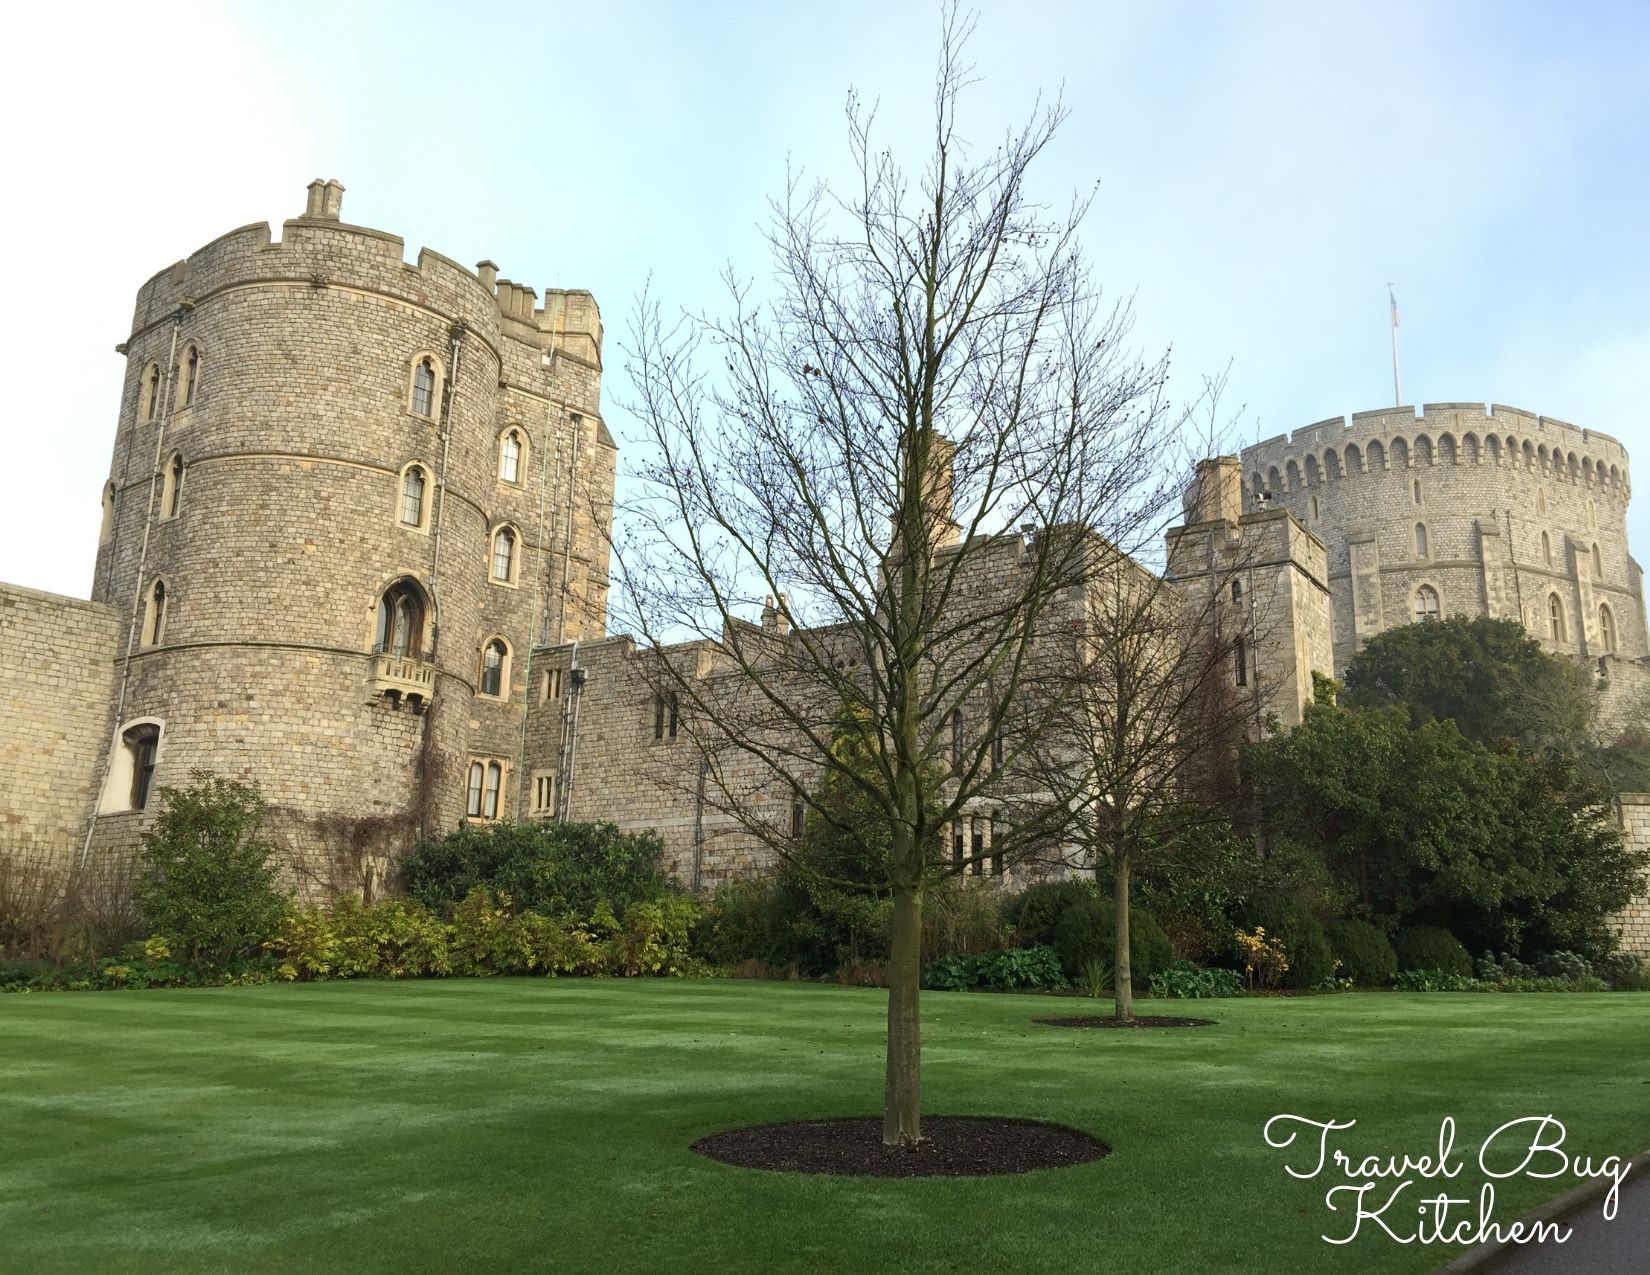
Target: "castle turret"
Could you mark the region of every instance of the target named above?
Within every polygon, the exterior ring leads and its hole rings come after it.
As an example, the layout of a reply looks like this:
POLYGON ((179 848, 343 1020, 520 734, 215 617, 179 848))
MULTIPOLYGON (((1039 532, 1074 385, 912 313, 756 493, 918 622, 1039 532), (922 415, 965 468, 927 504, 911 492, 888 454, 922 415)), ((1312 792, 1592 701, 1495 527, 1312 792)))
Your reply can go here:
POLYGON ((93 595, 130 620, 134 641, 118 653, 120 723, 98 823, 100 844, 129 844, 149 810, 134 808, 127 771, 147 764, 156 784, 185 784, 193 768, 259 781, 300 861, 329 889, 361 885, 361 852, 393 854, 418 832, 518 810, 521 719, 534 645, 603 633, 614 448, 600 417, 600 318, 588 292, 553 292, 539 309, 532 290, 500 281, 488 262, 475 274, 427 248, 408 266, 399 237, 342 222, 342 184, 318 179, 278 242, 262 223, 231 231, 150 279, 137 298, 93 595))

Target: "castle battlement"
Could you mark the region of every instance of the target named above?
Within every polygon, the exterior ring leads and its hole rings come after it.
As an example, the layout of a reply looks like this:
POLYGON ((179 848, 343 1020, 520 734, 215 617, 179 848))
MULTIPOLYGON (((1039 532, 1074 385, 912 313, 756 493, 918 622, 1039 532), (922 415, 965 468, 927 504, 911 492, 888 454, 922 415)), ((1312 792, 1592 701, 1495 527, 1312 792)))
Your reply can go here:
POLYGON ((1397 406, 1326 418, 1288 434, 1276 435, 1241 450, 1251 492, 1289 490, 1381 469, 1486 464, 1535 472, 1551 479, 1596 489, 1623 504, 1631 497, 1627 449, 1613 436, 1520 408, 1499 404, 1440 402, 1421 407, 1397 406))
POLYGON ((281 238, 275 238, 268 222, 250 223, 225 233, 152 276, 139 288, 129 341, 172 318, 178 310, 236 288, 282 284, 352 288, 395 298, 411 306, 453 317, 495 349, 506 335, 543 351, 554 347, 599 369, 602 332, 599 309, 592 295, 584 289, 545 289, 545 306, 539 307, 534 289, 498 277, 498 266, 485 260, 472 270, 425 246, 412 264, 405 260, 405 239, 387 232, 343 222, 340 217, 343 188, 338 182, 312 182, 305 214, 283 222, 281 238))

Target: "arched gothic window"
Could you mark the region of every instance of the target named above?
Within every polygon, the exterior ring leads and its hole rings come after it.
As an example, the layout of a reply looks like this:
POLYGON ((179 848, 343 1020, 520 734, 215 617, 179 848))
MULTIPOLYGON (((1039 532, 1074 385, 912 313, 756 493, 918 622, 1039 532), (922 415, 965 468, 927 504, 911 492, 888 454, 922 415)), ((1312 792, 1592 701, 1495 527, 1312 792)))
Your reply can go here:
POLYGON ((161 728, 151 722, 130 727, 122 735, 122 746, 127 752, 131 770, 131 783, 129 795, 129 809, 142 810, 146 808, 156 765, 161 728))
POLYGON ((522 445, 520 435, 514 430, 510 430, 502 437, 500 445, 499 477, 503 482, 514 483, 519 482, 519 475, 522 445))
POLYGON ((514 578, 516 537, 512 529, 506 526, 500 528, 495 532, 492 546, 490 575, 493 581, 501 583, 512 583, 514 578))
POLYGON ((1415 552, 1417 557, 1426 558, 1429 553, 1428 533, 1425 524, 1417 523, 1414 530, 1415 552))
POLYGON ((1542 531, 1540 539, 1542 559, 1544 565, 1550 568, 1552 564, 1551 540, 1549 535, 1546 531, 1542 531))
POLYGON ((1549 598, 1549 623, 1551 640, 1558 642, 1563 642, 1567 640, 1563 604, 1557 593, 1552 593, 1549 598))
POLYGON ((1600 546, 1596 543, 1591 547, 1592 574, 1595 579, 1602 579, 1603 575, 1602 559, 1600 546))
POLYGON ((157 578, 152 584, 149 590, 142 634, 142 645, 146 647, 158 645, 163 639, 166 619, 166 587, 163 581, 157 578))
POLYGON ((185 471, 185 466, 180 453, 174 453, 169 462, 163 476, 161 503, 161 516, 163 520, 169 520, 177 517, 180 511, 181 493, 185 471))
POLYGON ((387 588, 379 601, 374 646, 374 652, 412 659, 421 658, 425 618, 424 594, 411 581, 402 579, 387 588))
POLYGON ((400 520, 403 525, 414 527, 423 527, 426 479, 423 467, 414 464, 406 470, 403 476, 400 506, 400 520))
POLYGON ((412 411, 418 415, 428 418, 434 418, 436 375, 434 361, 427 357, 420 360, 414 370, 412 385, 412 411))
POLYGON ((1603 651, 1608 654, 1614 654, 1616 650, 1616 633, 1611 610, 1607 604, 1601 604, 1599 615, 1600 640, 1603 651))
POLYGON ((1439 597, 1435 589, 1427 585, 1422 585, 1417 590, 1415 596, 1415 621, 1419 623, 1438 620, 1440 612, 1439 597))
POLYGON ((139 416, 144 423, 154 422, 159 408, 159 402, 161 395, 161 374, 158 365, 150 364, 144 372, 140 387, 140 405, 139 416))
POLYGON ((508 648, 501 639, 493 639, 483 648, 480 683, 482 695, 499 697, 503 696, 508 658, 508 648))
POLYGON ((196 399, 202 360, 198 347, 191 343, 186 349, 180 364, 180 383, 178 392, 181 406, 185 408, 192 406, 196 399))

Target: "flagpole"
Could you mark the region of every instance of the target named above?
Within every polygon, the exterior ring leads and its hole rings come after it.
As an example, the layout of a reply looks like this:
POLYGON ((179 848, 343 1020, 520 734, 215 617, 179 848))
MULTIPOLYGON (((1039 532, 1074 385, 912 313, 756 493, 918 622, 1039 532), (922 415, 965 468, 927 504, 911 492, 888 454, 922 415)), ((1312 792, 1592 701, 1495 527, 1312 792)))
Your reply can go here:
POLYGON ((1390 282, 1388 285, 1391 310, 1391 335, 1395 406, 1402 406, 1401 385, 1399 371, 1398 342, 1398 333, 1399 319, 1393 286, 1390 282))

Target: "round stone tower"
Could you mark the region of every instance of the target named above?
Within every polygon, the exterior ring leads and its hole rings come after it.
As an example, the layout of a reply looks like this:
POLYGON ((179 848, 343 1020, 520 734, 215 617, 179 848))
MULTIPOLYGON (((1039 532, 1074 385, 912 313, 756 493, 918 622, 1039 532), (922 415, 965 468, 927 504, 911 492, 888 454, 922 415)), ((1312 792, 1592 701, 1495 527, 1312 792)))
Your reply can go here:
POLYGON ((1285 506, 1322 539, 1327 551, 1336 670, 1341 671, 1362 642, 1391 626, 1439 616, 1484 615, 1519 619, 1548 649, 1609 664, 1647 656, 1643 571, 1629 553, 1625 520, 1630 488, 1627 452, 1615 438, 1511 407, 1445 403, 1365 412, 1321 422, 1243 450, 1245 509, 1285 506))
POLYGON ((260 782, 299 875, 321 889, 372 888, 386 861, 420 832, 518 812, 522 800, 520 742, 534 647, 603 633, 614 450, 599 413, 601 319, 589 293, 548 291, 541 309, 532 290, 499 280, 490 262, 470 271, 426 249, 406 265, 400 238, 340 221, 341 185, 315 181, 303 216, 285 223, 278 243, 262 223, 231 231, 148 281, 137 298, 95 577, 93 598, 119 607, 127 623, 117 661, 117 707, 93 843, 105 850, 131 844, 158 784, 184 785, 195 768, 260 782))

